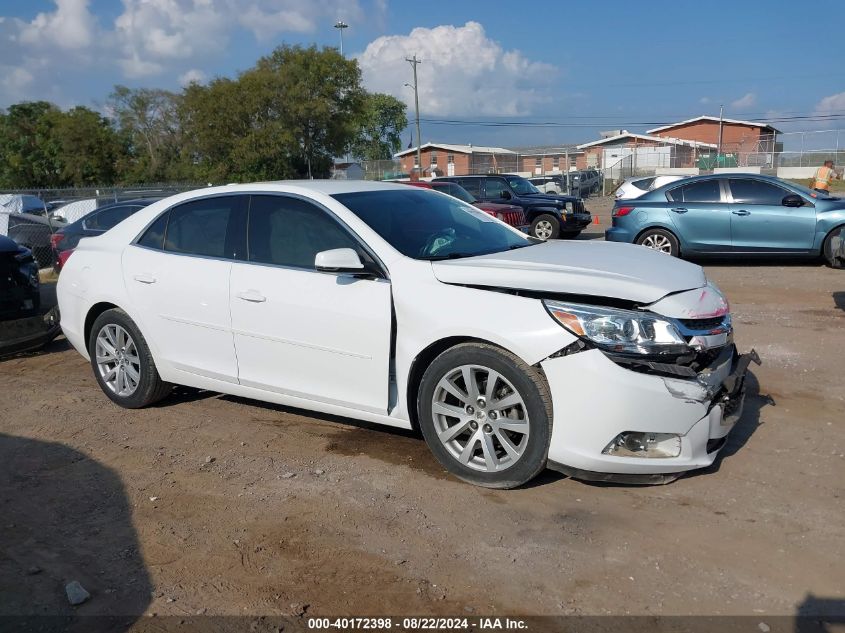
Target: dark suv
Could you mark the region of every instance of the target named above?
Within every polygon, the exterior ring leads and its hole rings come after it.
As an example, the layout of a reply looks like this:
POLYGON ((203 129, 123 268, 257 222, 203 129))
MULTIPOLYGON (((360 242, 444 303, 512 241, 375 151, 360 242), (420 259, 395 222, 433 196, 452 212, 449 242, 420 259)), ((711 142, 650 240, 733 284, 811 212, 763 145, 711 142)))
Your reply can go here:
POLYGON ((505 202, 522 207, 526 220, 530 225, 530 235, 544 240, 560 237, 575 237, 587 226, 591 223, 592 218, 580 198, 568 196, 542 193, 527 180, 519 176, 507 175, 488 175, 484 176, 459 176, 438 178, 434 181, 445 181, 458 183, 478 200, 484 202, 505 202))

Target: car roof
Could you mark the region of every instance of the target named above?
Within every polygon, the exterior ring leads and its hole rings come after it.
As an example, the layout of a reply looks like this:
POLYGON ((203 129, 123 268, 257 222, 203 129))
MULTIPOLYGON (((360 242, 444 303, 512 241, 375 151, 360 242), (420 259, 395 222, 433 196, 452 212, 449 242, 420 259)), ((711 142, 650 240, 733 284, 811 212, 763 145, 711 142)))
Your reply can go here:
POLYGON ((317 179, 313 180, 292 180, 257 182, 256 183, 227 185, 222 187, 215 187, 215 192, 221 193, 228 189, 234 192, 265 186, 272 189, 277 187, 281 191, 291 188, 305 189, 329 195, 371 191, 404 189, 404 184, 379 181, 353 180, 342 180, 317 179))

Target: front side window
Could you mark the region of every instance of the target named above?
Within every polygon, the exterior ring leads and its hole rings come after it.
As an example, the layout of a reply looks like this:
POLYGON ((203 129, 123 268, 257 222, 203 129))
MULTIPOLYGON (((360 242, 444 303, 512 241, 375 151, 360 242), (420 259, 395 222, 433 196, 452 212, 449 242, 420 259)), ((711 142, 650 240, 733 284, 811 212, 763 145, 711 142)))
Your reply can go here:
POLYGON ((538 189, 527 180, 523 178, 514 176, 515 177, 508 177, 507 182, 517 195, 527 195, 540 193, 538 189))
POLYGON ((451 197, 439 196, 430 191, 408 187, 408 191, 388 190, 338 194, 332 196, 350 210, 398 251, 411 258, 431 260, 459 258, 504 251, 534 244, 529 238, 505 226, 482 211, 451 197))
POLYGON ((210 257, 236 257, 235 235, 246 196, 223 196, 192 201, 177 206, 171 209, 164 240, 164 251, 210 257))
POLYGON ((671 200, 676 202, 717 203, 721 203, 721 192, 718 180, 705 180, 674 189, 666 195, 671 196, 671 200))
POLYGON ((247 235, 248 243, 248 260, 252 262, 315 270, 315 256, 322 251, 340 248, 351 248, 357 251, 361 250, 356 240, 334 219, 324 210, 302 199, 283 196, 257 195, 252 197, 249 210, 247 235))
POLYGON ((730 179, 730 184, 733 200, 738 203, 781 206, 782 200, 789 192, 772 184, 763 181, 752 179, 730 179))
POLYGON ((488 198, 501 198, 503 192, 508 190, 505 184, 501 179, 495 178, 488 178, 485 182, 485 196, 488 198))

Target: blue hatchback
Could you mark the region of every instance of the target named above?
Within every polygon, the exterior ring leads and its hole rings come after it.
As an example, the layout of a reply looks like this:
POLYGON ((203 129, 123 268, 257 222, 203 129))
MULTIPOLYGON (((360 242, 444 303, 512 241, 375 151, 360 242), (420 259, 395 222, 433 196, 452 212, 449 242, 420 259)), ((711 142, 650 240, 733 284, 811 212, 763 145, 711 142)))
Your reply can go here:
POLYGON ((607 230, 605 236, 608 241, 636 243, 677 257, 747 255, 824 257, 831 266, 838 268, 845 266, 845 200, 814 191, 770 176, 737 173, 700 176, 673 182, 633 199, 616 201, 612 214, 612 227, 607 230))

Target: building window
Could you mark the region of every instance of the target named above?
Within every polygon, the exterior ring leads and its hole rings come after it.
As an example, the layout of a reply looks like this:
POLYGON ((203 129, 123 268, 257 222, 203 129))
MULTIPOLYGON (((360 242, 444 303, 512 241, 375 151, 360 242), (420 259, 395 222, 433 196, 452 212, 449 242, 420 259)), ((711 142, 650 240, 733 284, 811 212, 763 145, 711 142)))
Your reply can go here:
POLYGON ((454 164, 454 155, 452 154, 447 154, 447 164, 454 164))
POLYGON ((575 155, 571 155, 569 161, 570 159, 570 165, 571 167, 575 167, 577 164, 575 155))
POLYGON ((435 152, 431 152, 431 163, 429 163, 433 166, 436 166, 437 164, 437 153, 435 152))
POLYGON ((535 159, 535 166, 538 167, 542 167, 542 159, 543 158, 539 157, 535 159))
POLYGON ((560 157, 557 156, 553 157, 553 161, 552 165, 553 169, 559 169, 559 158, 560 157))

